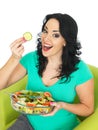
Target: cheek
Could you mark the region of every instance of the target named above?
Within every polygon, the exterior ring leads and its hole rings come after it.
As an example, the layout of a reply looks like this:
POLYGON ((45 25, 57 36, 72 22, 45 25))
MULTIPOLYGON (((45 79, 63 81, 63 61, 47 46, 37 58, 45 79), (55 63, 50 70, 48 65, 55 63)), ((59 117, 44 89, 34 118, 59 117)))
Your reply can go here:
POLYGON ((57 43, 59 44, 55 44, 55 47, 58 49, 63 49, 64 45, 64 43, 60 42, 57 43))
POLYGON ((41 42, 43 42, 43 38, 41 36, 41 42))
POLYGON ((62 52, 63 48, 63 46, 59 44, 55 45, 53 52, 55 53, 62 52))

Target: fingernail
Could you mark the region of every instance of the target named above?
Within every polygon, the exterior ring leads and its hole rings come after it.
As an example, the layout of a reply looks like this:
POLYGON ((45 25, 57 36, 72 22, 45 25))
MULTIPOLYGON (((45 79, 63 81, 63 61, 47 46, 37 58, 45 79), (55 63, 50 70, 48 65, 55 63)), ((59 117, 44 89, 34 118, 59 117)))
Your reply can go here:
POLYGON ((50 102, 50 105, 55 106, 55 103, 54 102, 50 102))
POLYGON ((28 41, 23 37, 24 38, 22 38, 24 42, 28 41))

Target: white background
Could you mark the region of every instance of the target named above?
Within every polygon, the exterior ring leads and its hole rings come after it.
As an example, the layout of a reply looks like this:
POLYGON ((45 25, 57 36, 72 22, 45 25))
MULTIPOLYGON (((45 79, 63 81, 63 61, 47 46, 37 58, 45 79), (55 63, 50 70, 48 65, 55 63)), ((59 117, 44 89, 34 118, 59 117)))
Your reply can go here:
POLYGON ((33 39, 25 44, 25 54, 35 49, 36 47, 36 37, 39 32, 40 32, 44 16, 50 13, 58 13, 58 12, 62 13, 66 13, 72 16, 77 22, 79 30, 78 34, 78 38, 80 41, 82 45, 82 50, 81 48, 82 53, 81 58, 87 63, 94 65, 98 67, 98 60, 97 56, 98 38, 98 7, 97 0, 0 0, 0 68, 4 65, 11 54, 9 46, 13 41, 22 36, 24 32, 29 31, 33 34, 33 39))

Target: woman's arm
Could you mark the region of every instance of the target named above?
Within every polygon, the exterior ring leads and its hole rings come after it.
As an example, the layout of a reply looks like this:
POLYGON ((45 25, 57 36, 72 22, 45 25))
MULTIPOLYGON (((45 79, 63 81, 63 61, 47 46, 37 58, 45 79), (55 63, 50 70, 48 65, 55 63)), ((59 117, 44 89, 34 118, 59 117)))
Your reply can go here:
POLYGON ((47 116, 50 115, 50 116, 57 112, 58 110, 63 108, 64 109, 69 111, 77 115, 84 116, 88 116, 93 113, 94 109, 94 80, 92 79, 76 87, 76 90, 80 100, 80 103, 75 104, 71 104, 63 102, 56 102, 51 104, 54 105, 55 105, 54 111, 53 111, 49 114, 45 115, 47 116))
POLYGON ((0 85, 0 89, 2 89, 8 86, 17 81, 26 75, 26 71, 19 63, 21 57, 24 51, 24 48, 22 44, 25 42, 23 38, 20 38, 18 39, 11 44, 10 46, 12 53, 11 57, 9 59, 6 63, 0 70, 0 82, 1 80, 0 85))

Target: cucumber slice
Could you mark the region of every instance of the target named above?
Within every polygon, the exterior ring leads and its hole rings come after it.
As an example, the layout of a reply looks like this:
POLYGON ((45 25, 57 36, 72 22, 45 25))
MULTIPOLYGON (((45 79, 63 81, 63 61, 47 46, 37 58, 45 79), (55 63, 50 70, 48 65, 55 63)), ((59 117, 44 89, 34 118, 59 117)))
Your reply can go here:
POLYGON ((24 37, 26 41, 28 41, 32 39, 32 34, 30 32, 26 32, 23 34, 23 38, 24 37))

